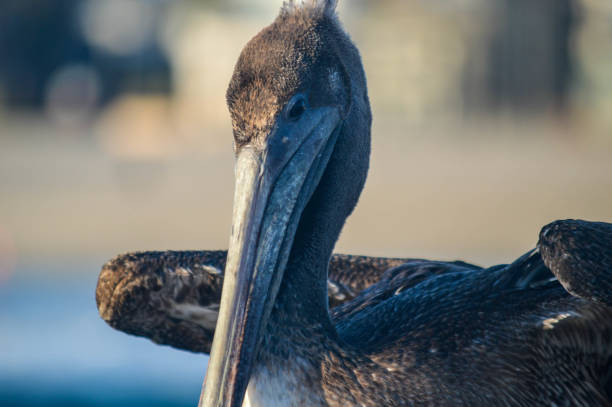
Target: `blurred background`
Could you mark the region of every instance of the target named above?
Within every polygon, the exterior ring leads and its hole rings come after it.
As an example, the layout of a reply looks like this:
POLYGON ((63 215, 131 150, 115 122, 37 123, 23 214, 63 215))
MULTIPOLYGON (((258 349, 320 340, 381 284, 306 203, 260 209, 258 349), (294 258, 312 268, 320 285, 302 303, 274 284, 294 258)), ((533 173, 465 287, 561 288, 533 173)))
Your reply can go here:
MULTIPOLYGON (((196 406, 207 358, 167 348, 111 330, 97 315, 93 292, 101 265, 116 254, 136 250, 226 248, 229 235, 233 186, 231 127, 224 100, 225 88, 243 44, 276 16, 281 0, 3 0, 0 4, 0 405, 5 406, 196 406)), ((362 52, 374 115, 372 168, 365 191, 338 244, 337 251, 360 254, 468 260, 483 265, 509 262, 534 246, 540 226, 560 217, 612 221, 612 2, 604 0, 342 0, 338 9, 343 23, 362 52)))

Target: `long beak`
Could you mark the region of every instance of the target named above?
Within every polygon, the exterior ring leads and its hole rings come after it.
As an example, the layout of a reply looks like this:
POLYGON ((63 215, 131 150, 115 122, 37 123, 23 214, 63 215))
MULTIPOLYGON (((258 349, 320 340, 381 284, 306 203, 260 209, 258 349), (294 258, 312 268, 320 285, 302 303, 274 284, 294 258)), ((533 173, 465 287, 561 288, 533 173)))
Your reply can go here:
POLYGON ((307 110, 298 122, 290 122, 280 118, 269 135, 264 147, 259 149, 252 146, 243 148, 237 158, 232 233, 228 254, 219 314, 203 392, 200 399, 200 407, 241 407, 249 380, 258 345, 260 333, 266 324, 280 285, 301 213, 319 182, 334 147, 340 121, 339 109, 328 107, 307 110))

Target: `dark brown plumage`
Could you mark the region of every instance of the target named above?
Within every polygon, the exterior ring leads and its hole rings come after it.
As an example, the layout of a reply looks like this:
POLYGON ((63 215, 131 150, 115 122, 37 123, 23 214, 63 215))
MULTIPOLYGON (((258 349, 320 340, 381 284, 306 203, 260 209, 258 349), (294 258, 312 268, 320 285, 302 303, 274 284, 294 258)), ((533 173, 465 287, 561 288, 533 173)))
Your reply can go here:
MULTIPOLYGON (((227 251, 166 251, 162 252, 136 252, 117 256, 104 265, 100 274, 96 290, 96 301, 101 317, 112 327, 129 334, 148 338, 156 343, 194 352, 209 353, 212 342, 219 304, 227 251)), ((377 282, 386 271, 412 260, 408 259, 388 258, 335 254, 330 261, 328 287, 330 308, 354 299, 362 290, 377 282)))
POLYGON ((213 339, 219 301, 221 296, 222 274, 227 253, 223 251, 178 251, 159 252, 131 253, 118 256, 107 263, 100 273, 96 290, 96 301, 100 315, 108 324, 114 328, 133 335, 146 337, 157 343, 197 352, 208 353, 213 339))
POLYGON ((612 228, 609 223, 597 222, 589 222, 581 220, 566 220, 554 222, 544 227, 541 232, 538 246, 545 264, 555 275, 568 292, 576 296, 592 301, 612 305, 612 228))
MULTIPOLYGON (((198 318, 187 314, 178 317, 172 310, 172 304, 190 304, 217 309, 220 297, 226 251, 161 252, 133 253, 119 256, 107 263, 101 272, 96 293, 96 298, 101 315, 109 325, 130 334, 147 337, 155 342, 194 352, 209 353, 214 331, 198 323, 198 318)), ((585 281, 607 294, 612 291, 610 284, 589 277, 601 274, 605 280, 610 274, 611 269, 605 262, 612 250, 612 224, 568 220, 555 222, 542 228, 541 237, 538 247, 542 260, 537 251, 529 253, 510 265, 501 265, 489 268, 487 272, 494 273, 499 280, 495 284, 501 288, 514 286, 516 290, 536 290, 558 286, 549 270, 551 264, 566 264, 568 258, 574 259, 571 267, 566 268, 582 275, 585 281), (549 248, 552 237, 557 244, 555 252, 549 248), (609 274, 599 273, 606 266, 609 274)), ((384 258, 344 255, 334 255, 330 263, 330 304, 334 304, 331 314, 332 320, 341 321, 367 307, 374 306, 439 274, 482 270, 476 266, 460 262, 450 263, 414 259, 384 258), (352 301, 357 294, 360 300, 352 301), (340 287, 337 292, 333 287, 340 287)), ((540 317, 542 331, 562 328, 571 339, 571 330, 577 330, 574 340, 586 347, 589 341, 588 321, 576 319, 574 314, 574 322, 560 325, 563 319, 540 317)), ((603 393, 612 398, 612 378, 601 372, 603 393)), ((609 362, 602 369, 610 374, 612 367, 609 362)))
MULTIPOLYGON (((100 315, 111 327, 132 335, 145 337, 156 343, 198 353, 209 353, 212 342, 221 292, 227 251, 187 251, 135 252, 119 255, 105 264, 100 273, 96 290, 96 301, 100 315)), ((414 285, 434 275, 468 268, 475 269, 480 267, 462 262, 441 262, 418 259, 376 257, 339 254, 333 254, 329 265, 328 294, 330 308, 334 308, 352 300, 364 290, 378 282, 392 291, 414 285)))

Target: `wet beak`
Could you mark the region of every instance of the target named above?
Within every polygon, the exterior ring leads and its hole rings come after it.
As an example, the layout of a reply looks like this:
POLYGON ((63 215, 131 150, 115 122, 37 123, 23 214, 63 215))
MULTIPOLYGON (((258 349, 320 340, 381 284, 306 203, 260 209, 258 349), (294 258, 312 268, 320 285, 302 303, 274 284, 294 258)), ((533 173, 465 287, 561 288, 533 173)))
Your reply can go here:
POLYGON ((200 400, 200 407, 238 407, 242 404, 257 351, 260 334, 266 325, 280 285, 297 226, 303 210, 319 182, 334 148, 340 122, 340 110, 330 107, 307 110, 300 119, 294 122, 279 118, 263 147, 246 146, 238 153, 235 170, 236 176, 232 229, 219 314, 204 387, 200 400))

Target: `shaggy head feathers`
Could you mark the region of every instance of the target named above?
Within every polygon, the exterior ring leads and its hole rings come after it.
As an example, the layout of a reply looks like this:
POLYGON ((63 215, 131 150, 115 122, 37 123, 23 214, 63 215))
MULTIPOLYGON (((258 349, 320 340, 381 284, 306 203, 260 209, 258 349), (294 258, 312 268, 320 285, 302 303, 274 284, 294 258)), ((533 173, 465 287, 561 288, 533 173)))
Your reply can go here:
POLYGON ((226 96, 232 118, 234 138, 236 150, 246 143, 260 144, 264 142, 276 118, 293 95, 303 93, 312 107, 333 105, 348 106, 350 82, 345 65, 355 63, 343 55, 348 51, 357 55, 335 15, 336 0, 294 0, 285 2, 276 20, 253 38, 244 48, 236 65, 226 96))

